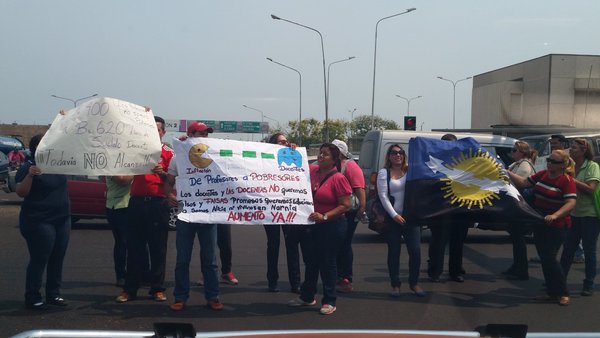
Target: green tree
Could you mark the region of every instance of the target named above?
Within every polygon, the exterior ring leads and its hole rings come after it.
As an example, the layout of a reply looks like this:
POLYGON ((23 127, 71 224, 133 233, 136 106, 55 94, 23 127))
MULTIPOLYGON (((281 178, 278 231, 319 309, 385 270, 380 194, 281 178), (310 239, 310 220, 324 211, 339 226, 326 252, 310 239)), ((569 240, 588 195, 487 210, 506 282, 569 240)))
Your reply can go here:
POLYGON ((290 131, 287 136, 289 141, 295 143, 299 146, 307 147, 311 144, 318 144, 323 142, 324 136, 324 131, 322 122, 313 118, 308 119, 303 119, 299 126, 298 121, 289 121, 288 126, 290 131))
MULTIPOLYGON (((351 133, 353 137, 360 137, 364 136, 367 132, 371 130, 371 116, 367 115, 362 115, 354 118, 350 125, 351 133)), ((384 119, 377 115, 375 115, 373 121, 373 127, 378 130, 399 129, 399 128, 396 122, 392 120, 388 120, 384 119)))

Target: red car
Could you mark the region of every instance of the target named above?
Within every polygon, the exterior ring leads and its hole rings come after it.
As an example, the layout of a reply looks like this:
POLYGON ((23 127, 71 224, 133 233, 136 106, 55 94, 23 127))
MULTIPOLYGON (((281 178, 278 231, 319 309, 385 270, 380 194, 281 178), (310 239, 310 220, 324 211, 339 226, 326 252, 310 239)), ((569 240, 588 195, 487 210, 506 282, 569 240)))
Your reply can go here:
MULTIPOLYGON (((106 185, 104 177, 94 176, 79 175, 75 176, 68 176, 67 182, 71 208, 71 214, 72 222, 74 223, 81 219, 106 218, 106 185)), ((177 212, 177 208, 171 208, 169 225, 174 230, 177 212)))
POLYGON ((104 177, 79 175, 77 176, 68 176, 67 182, 70 201, 72 222, 76 222, 81 219, 106 218, 106 186, 104 177))

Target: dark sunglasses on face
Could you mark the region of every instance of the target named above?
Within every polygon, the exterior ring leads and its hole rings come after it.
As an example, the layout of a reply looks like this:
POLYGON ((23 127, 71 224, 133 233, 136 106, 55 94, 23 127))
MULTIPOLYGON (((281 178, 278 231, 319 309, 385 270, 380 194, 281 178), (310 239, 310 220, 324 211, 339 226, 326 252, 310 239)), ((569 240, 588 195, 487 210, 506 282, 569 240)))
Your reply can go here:
POLYGON ((517 149, 513 148, 511 151, 514 153, 520 151, 517 149))
POLYGON ((546 158, 546 162, 550 164, 561 164, 564 162, 560 160, 555 160, 551 158, 546 158))
POLYGON ((276 142, 280 145, 287 145, 288 143, 288 141, 286 140, 280 140, 276 142))
POLYGON ((390 151, 389 155, 393 156, 400 155, 405 155, 405 153, 402 149, 401 151, 390 151))

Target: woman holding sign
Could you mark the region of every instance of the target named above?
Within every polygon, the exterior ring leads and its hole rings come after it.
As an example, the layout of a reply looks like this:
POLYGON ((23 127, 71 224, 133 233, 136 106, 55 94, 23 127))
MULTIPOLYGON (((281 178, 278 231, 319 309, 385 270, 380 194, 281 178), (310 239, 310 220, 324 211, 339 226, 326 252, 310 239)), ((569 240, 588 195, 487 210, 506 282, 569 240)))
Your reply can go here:
POLYGON ((18 196, 24 198, 19 217, 20 232, 27 242, 30 258, 26 274, 25 299, 26 307, 30 309, 44 309, 47 304, 59 306, 67 306, 66 302, 62 297, 60 291, 62 280, 63 263, 69 241, 71 225, 70 208, 65 175, 43 174, 35 162, 35 153, 43 135, 39 134, 32 137, 30 144, 31 158, 22 165, 16 175, 17 186, 16 191, 18 196), (46 269, 46 302, 44 303, 40 292, 44 271, 46 269))
MULTIPOLYGON (((278 264, 280 241, 280 229, 282 229, 284 234, 284 239, 286 251, 288 270, 288 274, 290 285, 290 291, 294 293, 299 293, 300 283, 301 279, 299 257, 299 244, 303 226, 293 225, 284 225, 270 224, 264 226, 267 238, 267 270, 268 292, 279 292, 278 283, 279 276, 278 269, 278 264)), ((276 144, 287 147, 291 146, 287 140, 286 136, 282 133, 275 133, 269 139, 269 143, 276 144)))
POLYGON ((344 213, 350 209, 352 189, 347 179, 339 172, 341 168, 340 151, 338 147, 330 143, 326 143, 321 146, 317 161, 318 165, 310 165, 310 175, 314 207, 315 211, 308 218, 316 224, 309 226, 308 237, 303 245, 306 267, 305 280, 301 287, 300 296, 288 302, 289 306, 297 307, 304 306, 311 306, 316 304, 315 296, 319 274, 321 275, 323 286, 323 298, 320 313, 324 315, 333 314, 336 310, 336 291, 337 271, 336 258, 346 232, 347 224, 344 213))

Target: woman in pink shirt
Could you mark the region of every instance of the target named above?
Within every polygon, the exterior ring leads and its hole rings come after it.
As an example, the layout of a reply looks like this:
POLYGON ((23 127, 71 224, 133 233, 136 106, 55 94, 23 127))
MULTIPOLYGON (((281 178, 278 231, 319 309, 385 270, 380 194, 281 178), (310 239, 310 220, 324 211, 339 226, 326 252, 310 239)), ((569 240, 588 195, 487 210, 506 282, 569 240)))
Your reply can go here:
POLYGON ((311 306, 316 304, 315 296, 319 274, 321 275, 323 286, 323 298, 320 313, 328 316, 336 311, 336 287, 337 271, 336 258, 344 237, 347 227, 347 223, 344 214, 350 207, 350 197, 352 190, 348 181, 339 171, 341 167, 339 148, 331 143, 326 143, 321 146, 317 161, 318 165, 311 165, 310 170, 311 184, 313 196, 314 211, 308 218, 316 224, 309 226, 307 237, 303 244, 306 268, 304 284, 302 284, 299 297, 290 301, 287 305, 296 307, 305 306, 311 306))

